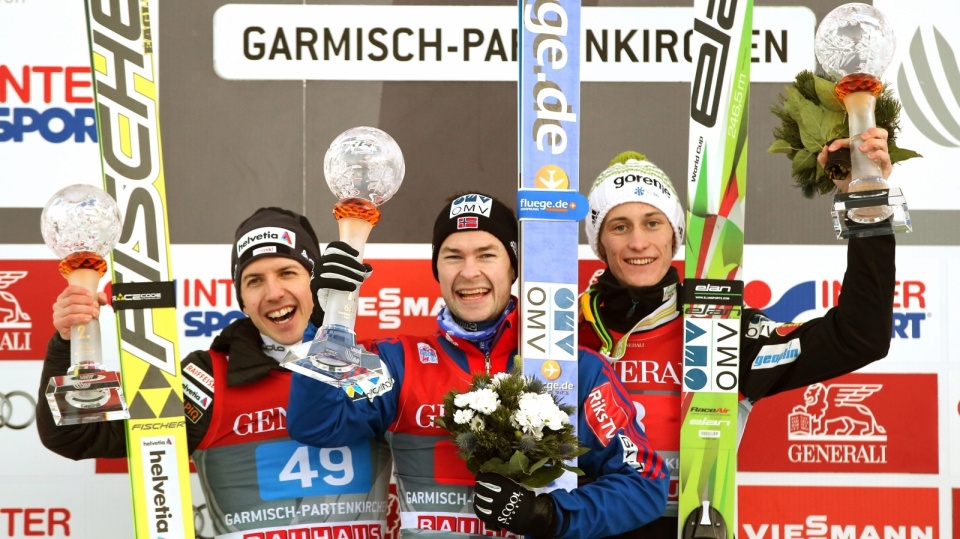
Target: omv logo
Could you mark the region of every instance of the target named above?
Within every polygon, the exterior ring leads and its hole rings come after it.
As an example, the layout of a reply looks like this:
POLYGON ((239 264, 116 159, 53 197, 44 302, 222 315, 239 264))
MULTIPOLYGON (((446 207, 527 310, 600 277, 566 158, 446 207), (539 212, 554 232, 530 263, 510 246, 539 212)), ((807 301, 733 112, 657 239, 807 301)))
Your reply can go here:
MULTIPOLYGON (((791 287, 776 300, 772 302, 773 296, 772 290, 768 283, 758 280, 747 283, 744 288, 744 302, 747 307, 763 310, 770 319, 782 323, 793 322, 802 314, 817 308, 817 285, 815 281, 808 281, 797 284, 791 287)), ((822 286, 827 286, 830 282, 824 281, 822 286)))
POLYGON ((948 42, 937 28, 932 27, 932 38, 925 38, 920 28, 916 30, 911 40, 908 53, 909 63, 905 62, 899 67, 897 74, 897 87, 903 109, 909 119, 924 136, 937 145, 951 148, 960 146, 960 122, 953 112, 960 104, 960 70, 955 53, 948 42), (914 77, 909 77, 908 68, 913 70, 914 77), (947 84, 943 85, 940 80, 946 80, 947 84))

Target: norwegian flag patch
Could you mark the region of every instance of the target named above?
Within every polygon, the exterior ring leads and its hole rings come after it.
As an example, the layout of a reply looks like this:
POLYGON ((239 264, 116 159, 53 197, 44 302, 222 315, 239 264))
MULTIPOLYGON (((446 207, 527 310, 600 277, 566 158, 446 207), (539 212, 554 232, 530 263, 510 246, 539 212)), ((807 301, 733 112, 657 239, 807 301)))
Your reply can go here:
POLYGON ((457 217, 457 230, 472 229, 478 229, 478 217, 472 216, 457 217))

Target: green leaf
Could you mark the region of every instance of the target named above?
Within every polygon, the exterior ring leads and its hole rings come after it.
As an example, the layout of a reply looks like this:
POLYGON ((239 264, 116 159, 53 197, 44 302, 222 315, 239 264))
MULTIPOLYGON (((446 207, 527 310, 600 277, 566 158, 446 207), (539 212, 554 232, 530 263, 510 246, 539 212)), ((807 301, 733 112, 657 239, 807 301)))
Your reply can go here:
POLYGON ((795 177, 802 171, 817 166, 816 155, 813 153, 806 150, 800 150, 794 158, 792 162, 792 172, 795 177))
POLYGON ((529 467, 529 472, 533 472, 543 467, 551 460, 546 457, 544 457, 529 467))
POLYGON ((922 155, 912 150, 897 147, 891 144, 888 148, 892 163, 897 163, 909 159, 917 157, 922 157, 922 155))
POLYGON ((530 470, 530 461, 528 457, 519 451, 515 451, 510 460, 510 464, 520 471, 527 474, 530 470))
POLYGON ((808 101, 803 101, 799 106, 800 112, 798 122, 801 140, 805 149, 811 152, 819 152, 825 141, 821 135, 821 125, 823 121, 823 110, 816 105, 808 101))
POLYGON ((826 143, 835 139, 847 137, 848 127, 846 113, 843 111, 824 110, 820 124, 820 138, 822 142, 817 150, 818 153, 826 143))
POLYGON ((540 488, 548 485, 562 475, 564 470, 559 467, 542 467, 533 473, 520 478, 514 478, 515 480, 527 486, 534 488, 540 488))
POLYGON ((836 95, 835 90, 836 84, 819 76, 815 76, 814 78, 817 97, 822 107, 830 111, 841 112, 846 112, 843 104, 836 95))
POLYGON ((512 461, 508 462, 504 462, 500 459, 494 458, 482 464, 479 468, 478 472, 493 472, 512 478, 522 477, 525 473, 512 461))
POLYGON ((783 108, 790 117, 795 119, 799 117, 802 105, 807 102, 796 88, 790 87, 786 87, 786 95, 783 101, 783 108))
POLYGON ((768 153, 773 154, 779 153, 788 154, 788 155, 796 150, 786 141, 781 139, 776 139, 767 150, 768 153))

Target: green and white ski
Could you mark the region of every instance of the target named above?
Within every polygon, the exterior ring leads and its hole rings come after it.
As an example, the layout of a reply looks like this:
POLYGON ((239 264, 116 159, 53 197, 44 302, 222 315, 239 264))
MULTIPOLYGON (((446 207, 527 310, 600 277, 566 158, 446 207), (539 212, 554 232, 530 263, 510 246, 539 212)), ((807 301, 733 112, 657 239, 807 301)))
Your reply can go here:
POLYGON ((696 70, 692 81, 684 292, 684 349, 679 498, 680 538, 733 538, 737 532, 736 495, 740 321, 743 287, 742 276, 744 208, 746 186, 748 109, 753 0, 731 0, 725 4, 707 0, 695 0, 693 32, 696 70))
POLYGON ((112 295, 120 343, 120 363, 122 382, 131 417, 126 422, 127 451, 136 538, 195 538, 190 482, 175 306, 158 113, 157 83, 150 1, 121 2, 106 0, 86 0, 86 13, 104 188, 117 202, 124 222, 120 240, 112 254, 112 295))
MULTIPOLYGON (((525 375, 542 379, 563 404, 577 408, 577 323, 579 219, 586 215, 587 204, 579 189, 580 22, 581 8, 579 0, 520 0, 519 5, 519 26, 518 141, 519 183, 517 211, 520 222, 520 293, 521 341, 519 348, 525 375)), ((558 488, 576 487, 575 475, 567 473, 555 483, 558 488)), ((577 425, 576 411, 570 419, 577 425)))

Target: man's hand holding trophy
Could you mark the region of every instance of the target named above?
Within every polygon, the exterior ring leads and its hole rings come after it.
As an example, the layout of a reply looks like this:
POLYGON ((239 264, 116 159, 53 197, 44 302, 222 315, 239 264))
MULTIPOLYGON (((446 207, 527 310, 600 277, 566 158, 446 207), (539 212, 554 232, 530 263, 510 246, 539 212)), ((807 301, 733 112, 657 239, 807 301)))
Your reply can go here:
MULTIPOLYGON (((61 260, 59 270, 70 284, 85 287, 96 297, 99 280, 105 274, 107 267, 105 258, 116 245, 121 233, 121 219, 117 203, 103 190, 89 185, 79 184, 66 187, 54 194, 41 213, 41 231, 45 242, 61 260)), ((129 418, 130 414, 124 398, 118 374, 102 368, 103 355, 99 320, 95 318, 87 322, 73 325, 70 330, 71 367, 66 375, 51 378, 46 389, 46 395, 57 426, 129 418)))
MULTIPOLYGON (((387 133, 373 127, 355 127, 344 132, 332 142, 324 157, 324 173, 329 188, 339 200, 333 212, 338 222, 340 239, 358 252, 357 259, 362 260, 365 244, 372 229, 380 219, 379 206, 391 198, 399 188, 404 175, 404 161, 399 146, 387 133)), ((352 292, 330 291, 325 304, 323 324, 312 341, 293 346, 281 365, 288 369, 342 388, 352 397, 358 398, 376 393, 385 384, 391 383, 384 377, 379 357, 368 352, 357 344, 354 329, 357 313, 358 289, 352 292)))

